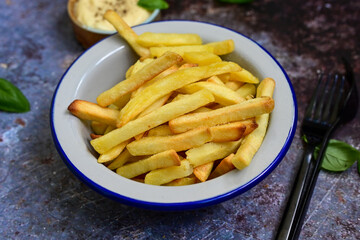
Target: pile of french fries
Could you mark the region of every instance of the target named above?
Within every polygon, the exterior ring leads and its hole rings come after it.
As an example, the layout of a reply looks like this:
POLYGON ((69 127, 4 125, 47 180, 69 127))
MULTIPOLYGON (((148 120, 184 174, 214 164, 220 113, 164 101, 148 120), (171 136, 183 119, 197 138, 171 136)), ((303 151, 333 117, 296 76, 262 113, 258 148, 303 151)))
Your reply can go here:
POLYGON ((92 132, 90 144, 100 154, 97 161, 124 177, 148 184, 170 186, 188 185, 213 179, 235 169, 242 169, 248 166, 262 143, 267 129, 270 114, 274 107, 273 94, 276 82, 270 78, 265 78, 261 82, 251 73, 234 62, 224 61, 220 57, 234 51, 234 43, 231 39, 203 44, 201 37, 196 34, 158 33, 148 32, 138 35, 113 11, 107 11, 104 16, 117 30, 140 57, 128 70, 124 80, 99 95, 96 103, 80 100, 73 101, 68 108, 71 113, 81 119, 91 121, 92 132))

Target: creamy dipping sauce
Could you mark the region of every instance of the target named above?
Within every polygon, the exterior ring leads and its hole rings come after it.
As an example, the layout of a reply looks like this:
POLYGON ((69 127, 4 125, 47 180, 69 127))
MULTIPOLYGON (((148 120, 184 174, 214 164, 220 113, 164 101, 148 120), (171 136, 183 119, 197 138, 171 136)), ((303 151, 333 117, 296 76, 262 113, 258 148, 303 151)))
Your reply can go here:
POLYGON ((113 10, 117 12, 129 26, 133 26, 144 22, 152 13, 143 8, 137 5, 138 0, 78 0, 74 7, 74 12, 75 16, 80 23, 87 26, 98 29, 110 31, 115 31, 114 27, 106 20, 102 17, 107 10, 113 10))

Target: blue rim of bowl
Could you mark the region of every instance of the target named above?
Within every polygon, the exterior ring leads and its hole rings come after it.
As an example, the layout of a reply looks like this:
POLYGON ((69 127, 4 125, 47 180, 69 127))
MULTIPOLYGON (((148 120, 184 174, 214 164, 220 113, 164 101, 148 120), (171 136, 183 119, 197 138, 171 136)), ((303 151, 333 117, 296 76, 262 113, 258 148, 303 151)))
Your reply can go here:
MULTIPOLYGON (((287 81, 292 94, 294 111, 293 122, 292 126, 289 131, 286 141, 281 150, 269 166, 258 175, 243 185, 229 192, 211 198, 195 201, 176 203, 161 203, 144 201, 130 198, 109 190, 101 186, 94 182, 86 176, 74 166, 63 150, 58 140, 54 126, 54 105, 57 93, 62 81, 69 70, 82 55, 86 53, 90 48, 82 53, 69 67, 62 76, 55 90, 52 100, 50 110, 50 122, 51 132, 56 149, 64 162, 71 171, 76 176, 92 189, 104 196, 121 203, 131 206, 154 210, 174 211, 175 210, 188 210, 201 208, 217 204, 226 201, 239 195, 249 190, 258 184, 274 170, 285 156, 290 147, 296 131, 298 115, 298 107, 295 92, 289 77, 278 61, 263 47, 258 43, 250 38, 232 29, 219 25, 211 23, 199 21, 195 22, 210 25, 211 25, 229 30, 246 38, 257 45, 272 58, 275 63, 279 66, 287 81)), ((181 20, 168 20, 164 21, 157 21, 160 22, 193 22, 195 21, 181 20)), ((106 41, 106 38, 100 41, 106 41)), ((98 44, 98 43, 91 47, 91 48, 98 44)))
MULTIPOLYGON (((93 32, 98 34, 107 35, 112 35, 118 32, 115 31, 110 31, 99 29, 98 29, 84 25, 79 25, 79 23, 77 23, 80 27, 88 31, 93 32)), ((132 26, 135 27, 141 25, 150 23, 154 21, 158 16, 160 12, 160 10, 159 9, 155 9, 151 14, 145 21, 141 23, 136 25, 137 26, 132 26)))

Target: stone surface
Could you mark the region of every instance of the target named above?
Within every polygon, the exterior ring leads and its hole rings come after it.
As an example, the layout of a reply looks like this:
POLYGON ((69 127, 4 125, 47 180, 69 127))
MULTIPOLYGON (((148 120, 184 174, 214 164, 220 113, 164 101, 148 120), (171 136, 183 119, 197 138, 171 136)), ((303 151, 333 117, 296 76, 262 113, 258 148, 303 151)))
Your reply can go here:
MULTIPOLYGON (((65 166, 54 148, 49 127, 49 110, 53 93, 60 78, 72 61, 82 53, 83 49, 75 40, 66 11, 66 1, 61 0, 45 1, 5 0, 0 2, 0 77, 8 79, 19 87, 30 100, 32 107, 31 112, 20 114, 0 113, 0 236, 4 239, 214 239, 272 239, 277 230, 304 147, 298 130, 288 153, 281 163, 266 179, 246 193, 223 203, 203 209, 183 212, 159 212, 129 207, 105 198, 91 190, 76 178, 65 166)), ((170 9, 162 11, 162 19, 183 19, 209 22, 227 27, 243 33, 261 44, 282 64, 292 81, 299 105, 299 125, 302 121, 304 109, 314 85, 317 70, 337 68, 340 64, 339 57, 344 56, 351 60, 359 88, 360 66, 359 55, 360 1, 298 1, 263 0, 244 5, 227 4, 216 1, 169 0, 170 9)), ((355 165, 343 173, 321 172, 305 222, 300 239, 360 239, 360 179, 355 165)), ((355 119, 335 132, 334 138, 346 141, 360 150, 360 112, 355 119)))

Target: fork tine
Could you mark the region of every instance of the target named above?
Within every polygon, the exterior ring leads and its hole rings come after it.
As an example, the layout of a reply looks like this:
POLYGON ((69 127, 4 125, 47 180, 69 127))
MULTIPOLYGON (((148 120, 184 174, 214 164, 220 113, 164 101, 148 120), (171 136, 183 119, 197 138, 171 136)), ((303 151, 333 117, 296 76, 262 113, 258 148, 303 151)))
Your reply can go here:
POLYGON ((343 95, 345 90, 344 89, 345 80, 345 76, 342 76, 340 82, 340 87, 339 85, 338 90, 336 100, 335 99, 333 110, 330 119, 329 118, 330 122, 336 121, 334 120, 337 118, 339 111, 342 107, 340 107, 341 101, 343 99, 343 95))
POLYGON ((313 120, 317 121, 321 121, 323 113, 325 100, 326 100, 326 96, 328 95, 328 87, 330 79, 331 79, 329 75, 325 78, 325 79, 322 85, 324 85, 320 88, 319 88, 320 93, 318 93, 318 102, 317 102, 314 114, 314 116, 313 120), (320 91, 321 88, 322 91, 320 91))
POLYGON ((320 89, 320 87, 323 77, 323 73, 320 73, 318 76, 318 80, 316 88, 309 103, 305 113, 305 118, 307 118, 312 119, 318 102, 318 98, 320 89))
MULTIPOLYGON (((325 107, 322 116, 322 121, 326 121, 330 116, 330 113, 332 113, 331 115, 333 115, 334 111, 330 108, 337 106, 337 100, 334 102, 333 103, 334 95, 339 93, 334 91, 338 90, 338 81, 339 75, 337 74, 333 75, 335 76, 329 75, 329 78, 333 79, 332 82, 329 93, 327 95, 328 102, 325 107)), ((339 96, 337 95, 336 95, 337 97, 339 96)))

